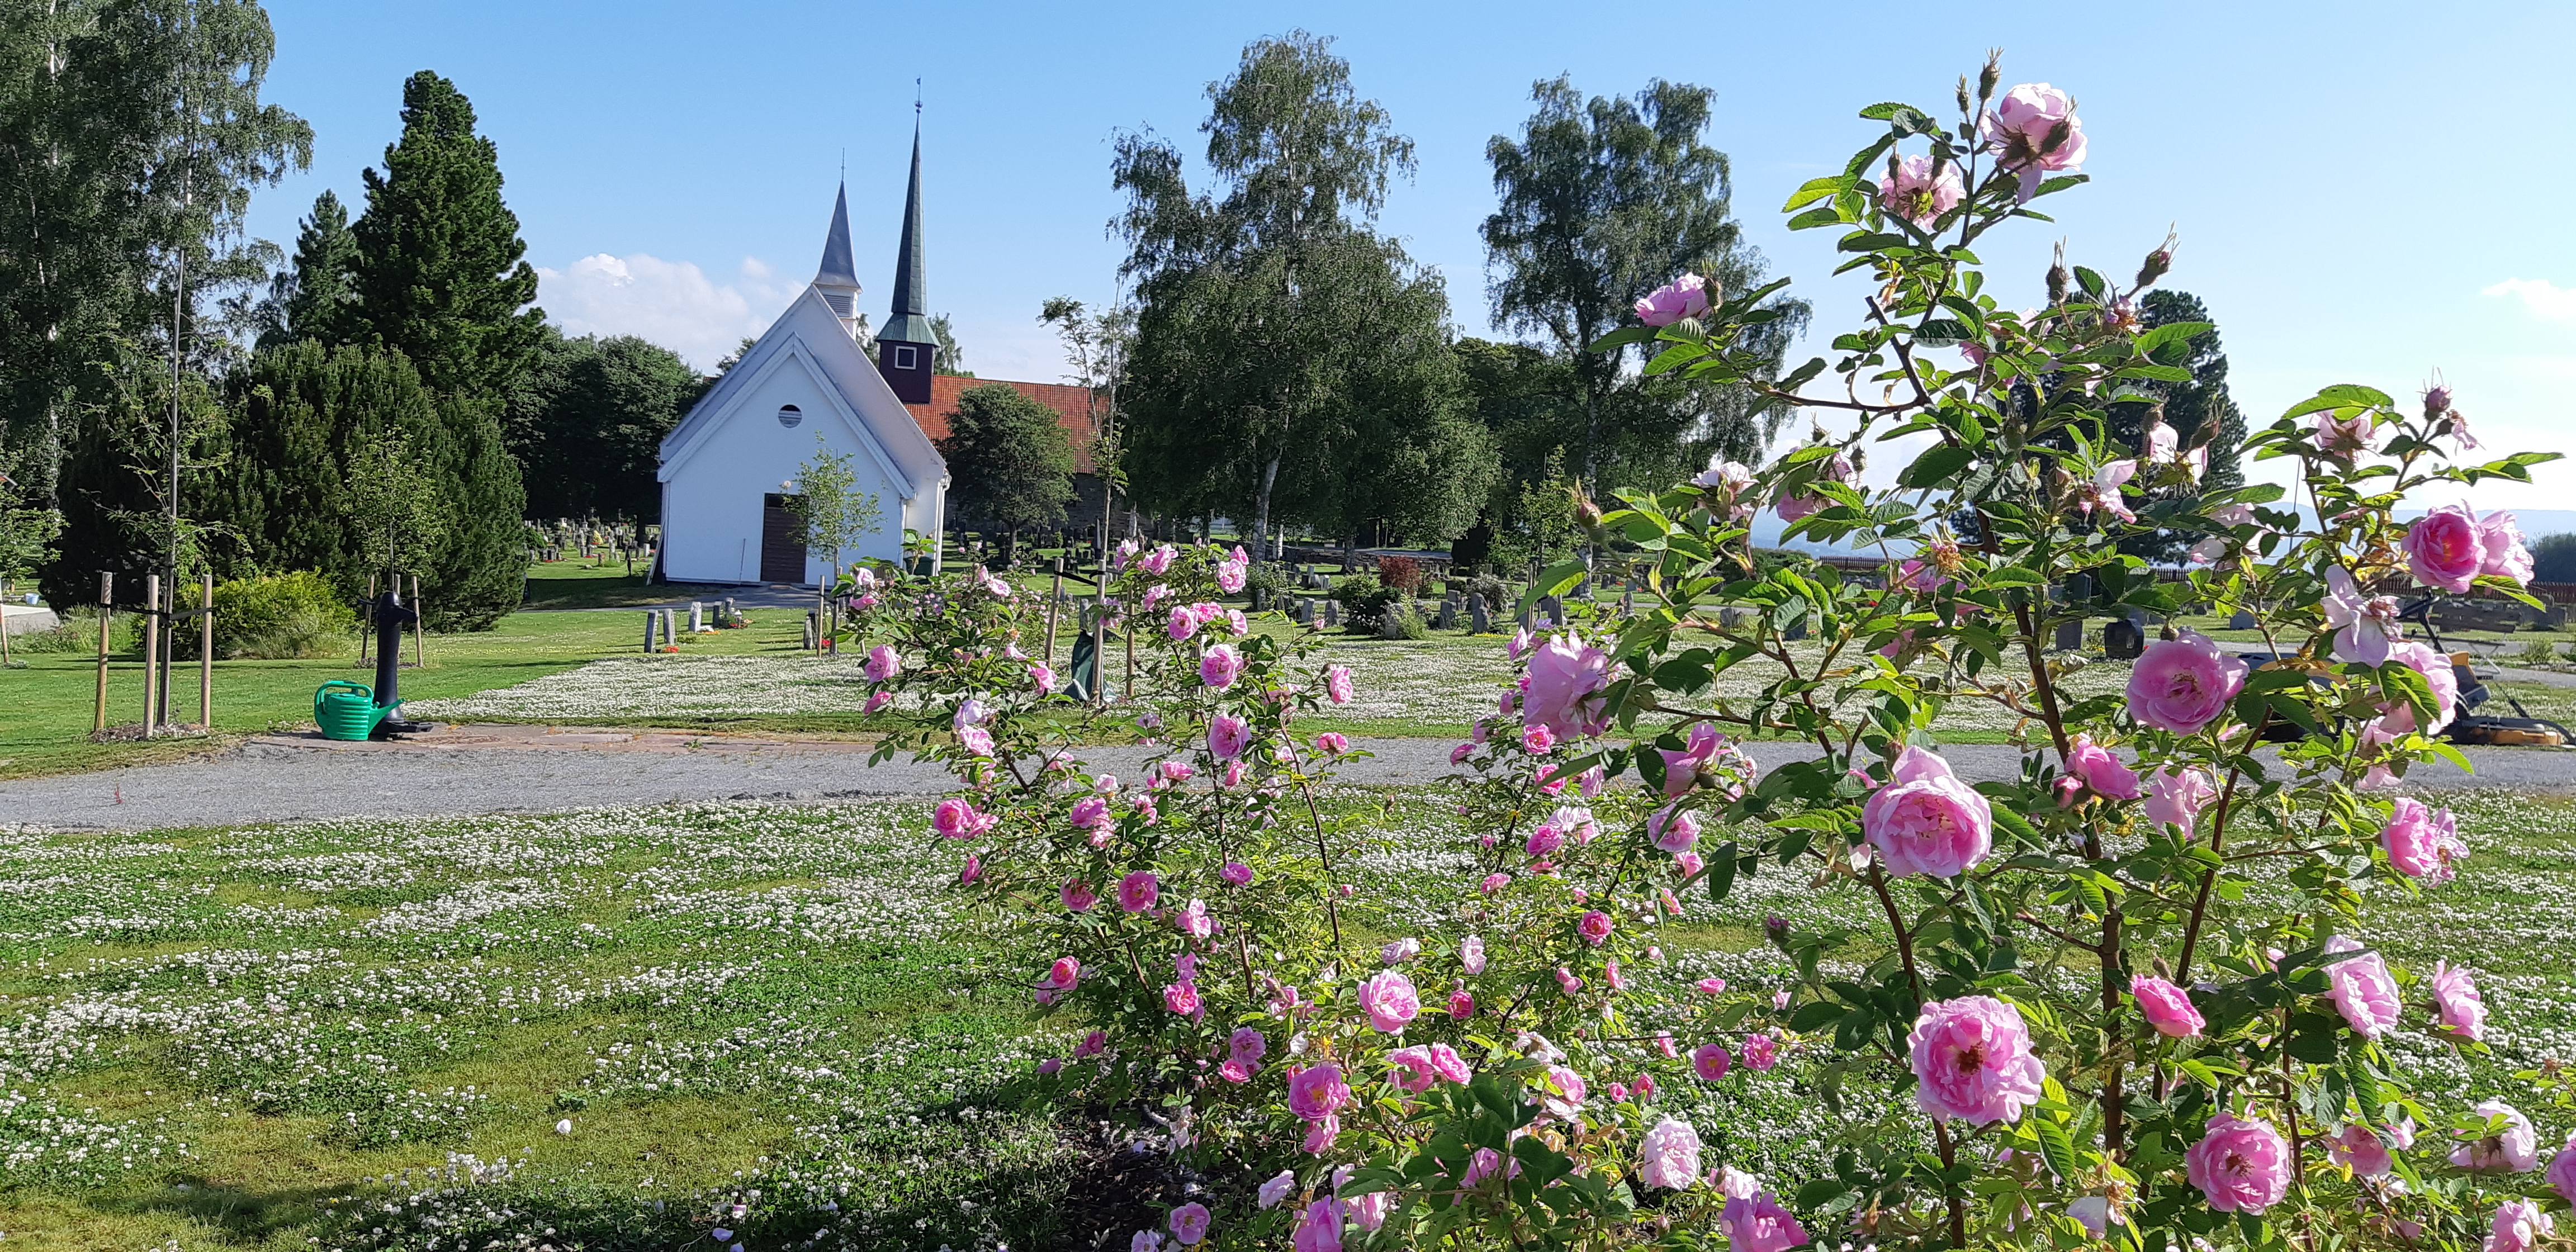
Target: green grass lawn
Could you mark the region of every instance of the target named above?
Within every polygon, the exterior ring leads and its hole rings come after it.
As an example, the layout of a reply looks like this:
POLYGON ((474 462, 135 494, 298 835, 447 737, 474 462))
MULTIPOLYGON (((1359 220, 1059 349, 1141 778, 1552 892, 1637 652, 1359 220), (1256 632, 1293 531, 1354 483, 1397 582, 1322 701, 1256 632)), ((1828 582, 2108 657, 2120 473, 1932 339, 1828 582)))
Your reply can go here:
MULTIPOLYGON (((373 683, 373 665, 359 667, 354 636, 341 656, 291 661, 220 661, 215 664, 215 735, 208 739, 170 739, 147 743, 92 743, 96 664, 95 655, 20 653, 28 668, 0 670, 0 778, 163 761, 223 744, 246 734, 311 723, 313 690, 328 679, 373 683)), ((608 655, 641 655, 642 612, 530 612, 508 615, 490 632, 428 636, 425 668, 402 670, 401 689, 406 701, 472 694, 571 669, 608 655)), ((657 602, 688 596, 689 587, 625 588, 622 571, 578 569, 560 562, 531 570, 531 600, 552 603, 634 594, 657 602)), ((750 612, 751 628, 698 635, 681 646, 689 656, 798 652, 802 615, 792 609, 750 612)), ((128 653, 111 657, 107 719, 111 726, 140 722, 143 698, 140 656, 128 653)), ((183 723, 197 720, 198 668, 187 662, 179 669, 171 710, 183 723)))
MULTIPOLYGON (((0 833, 0 1135, 0 1227, 13 1247, 224 1249, 532 1247, 682 1248, 722 1225, 753 1248, 1067 1248, 1142 1224, 1089 1117, 1040 1108, 1022 1084, 1039 1058, 1062 1054, 1081 1024, 1037 1018, 1024 985, 1032 970, 995 917, 956 906, 954 849, 932 846, 920 803, 811 806, 708 804, 476 819, 375 821, 127 835, 0 833)), ((2576 1053, 2576 992, 2563 953, 2576 887, 2576 807, 2491 793, 2456 800, 2474 854, 2456 883, 2419 899, 2381 895, 2365 938, 2421 971, 2436 957, 2474 965, 2491 1007, 2493 1055, 2461 1057, 2408 1019, 2388 1044, 2413 1078, 2449 1107, 2492 1094, 2516 1100, 2555 1144, 2566 1115, 2531 1101, 2510 1072, 2576 1053)), ((1794 1185, 1823 1171, 1835 1121, 1807 1087, 1809 1058, 1795 1047, 1780 1068, 1703 1085, 1656 1059, 1666 1110, 1695 1122, 1720 1161, 1794 1185)), ((1466 870, 1433 796, 1344 792, 1335 807, 1388 805, 1352 872, 1364 888, 1345 917, 1362 947, 1398 933, 1454 942, 1446 911, 1466 870)), ((1755 991, 1784 983, 1789 969, 1758 937, 1766 913, 1814 926, 1866 923, 1872 904, 1855 890, 1814 891, 1804 874, 1763 873, 1720 905, 1695 892, 1663 940, 1675 959, 1638 976, 1681 983, 1713 974, 1755 991)))

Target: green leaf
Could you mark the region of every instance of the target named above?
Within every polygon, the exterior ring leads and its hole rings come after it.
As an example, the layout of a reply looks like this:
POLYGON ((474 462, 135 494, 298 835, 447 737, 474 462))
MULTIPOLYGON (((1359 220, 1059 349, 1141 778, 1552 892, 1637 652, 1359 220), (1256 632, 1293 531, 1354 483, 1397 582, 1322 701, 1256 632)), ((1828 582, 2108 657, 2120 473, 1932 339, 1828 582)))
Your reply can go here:
POLYGON ((1708 866, 1709 890, 1712 901, 1723 900, 1728 893, 1736 877, 1738 866, 1737 844, 1730 840, 1717 849, 1708 866))
POLYGON ((1544 570, 1525 592, 1518 607, 1524 610, 1532 608, 1542 599, 1563 594, 1581 580, 1587 568, 1580 558, 1560 562, 1544 570))
POLYGON ((1785 213, 1795 211, 1818 200, 1830 198, 1853 184, 1850 176, 1825 176, 1809 180, 1793 193, 1781 211, 1785 213))
POLYGON ((1826 367, 1826 361, 1821 357, 1816 357, 1801 365, 1779 381, 1777 388, 1784 391, 1793 391, 1823 372, 1826 367))
POLYGON ((1804 230, 1840 224, 1845 220, 1837 207, 1829 205, 1804 211, 1791 218, 1786 227, 1792 230, 1804 230))
POLYGON ((1625 327, 1606 334, 1588 346, 1586 351, 1593 353, 1606 353, 1632 344, 1652 341, 1658 332, 1653 328, 1645 327, 1625 327))
POLYGON ((2046 581, 2043 576, 2031 570, 2015 566, 2004 566, 1989 570, 1981 580, 1991 586, 2021 585, 2041 585, 2046 581))
POLYGON ((1892 120, 1906 112, 1922 112, 1913 106, 1900 102, 1880 102, 1860 110, 1858 117, 1867 120, 1885 121, 1892 120))
POLYGON ((2186 355, 2190 338, 2214 328, 2213 324, 2204 322, 2177 322, 2157 326, 2139 335, 2135 342, 2140 352, 2161 364, 2176 365, 2181 363, 2181 356, 2167 357, 2159 351, 2175 345, 2181 345, 2186 355))
POLYGON ((1972 452, 1965 447, 1944 444, 1929 449, 1917 458, 1900 476, 1899 485, 1908 488, 1930 488, 1950 479, 1967 466, 1973 458, 1972 452))
POLYGON ((2066 1129, 2054 1116, 2043 1114, 2034 1117, 2034 1127, 2041 1143, 2043 1158, 2060 1179, 2076 1180, 2078 1167, 2074 1147, 2066 1129))
POLYGON ((1667 372, 1674 368, 1708 355, 1709 347, 1698 343, 1683 342, 1673 344, 1660 352, 1644 366, 1643 372, 1650 376, 1667 372))

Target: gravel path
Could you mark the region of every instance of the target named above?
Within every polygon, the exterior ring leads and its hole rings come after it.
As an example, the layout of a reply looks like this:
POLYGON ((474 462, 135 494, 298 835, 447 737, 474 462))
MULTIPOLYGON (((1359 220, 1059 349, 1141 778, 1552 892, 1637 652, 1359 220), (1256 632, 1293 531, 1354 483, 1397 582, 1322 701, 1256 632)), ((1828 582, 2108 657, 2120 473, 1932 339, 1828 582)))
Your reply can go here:
MULTIPOLYGON (((136 830, 368 816, 446 816, 717 799, 815 800, 936 795, 951 784, 943 770, 901 759, 871 768, 863 744, 749 740, 657 732, 550 732, 543 728, 470 728, 440 743, 327 745, 318 740, 268 736, 210 757, 182 762, 0 784, 0 822, 83 829, 136 830)), ((2496 786, 2536 792, 2576 792, 2576 751, 2472 747, 2475 776, 2437 762, 2416 766, 2411 783, 2420 789, 2496 786)), ((1427 786, 1450 772, 1447 740, 1372 739, 1359 742, 1377 755, 1343 772, 1350 783, 1427 786)), ((2018 753, 2007 745, 1957 745, 1944 750, 1964 775, 1981 780, 2018 776, 2018 753)), ((1132 774, 1146 754, 1142 749, 1103 748, 1081 754, 1093 768, 1132 774)), ((1755 748, 1756 759, 1771 764, 1811 756, 1814 750, 1773 743, 1755 748)))

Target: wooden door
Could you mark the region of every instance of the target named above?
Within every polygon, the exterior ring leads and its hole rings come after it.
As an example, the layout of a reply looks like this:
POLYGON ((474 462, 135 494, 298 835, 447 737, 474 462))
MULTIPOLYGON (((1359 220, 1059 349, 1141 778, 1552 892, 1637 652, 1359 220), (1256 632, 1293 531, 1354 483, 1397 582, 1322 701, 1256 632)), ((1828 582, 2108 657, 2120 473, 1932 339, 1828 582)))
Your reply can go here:
POLYGON ((786 506, 793 497, 777 493, 768 493, 764 498, 760 576, 761 582, 801 584, 806 570, 807 552, 800 521, 786 506))

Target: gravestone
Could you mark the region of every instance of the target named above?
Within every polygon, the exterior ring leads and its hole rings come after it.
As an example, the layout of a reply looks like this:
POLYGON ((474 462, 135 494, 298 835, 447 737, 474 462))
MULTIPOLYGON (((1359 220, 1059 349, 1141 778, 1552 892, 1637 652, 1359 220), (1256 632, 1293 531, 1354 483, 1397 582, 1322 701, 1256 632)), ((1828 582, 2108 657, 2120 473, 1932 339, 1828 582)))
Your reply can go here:
POLYGON ((2248 610, 2239 609, 2231 617, 2228 623, 2228 628, 2232 630, 2254 629, 2257 625, 2255 617, 2248 610))
POLYGON ((690 633, 694 635, 704 629, 704 607, 702 602, 696 601, 691 601, 689 607, 688 628, 690 633))
POLYGON ((1634 585, 1632 584, 1623 591, 1620 602, 1620 611, 1623 616, 1633 617, 1635 613, 1636 598, 1634 585))
POLYGON ((1720 623, 1722 628, 1731 630, 1739 628, 1745 619, 1745 611, 1735 606, 1725 606, 1720 609, 1720 623))
POLYGON ((646 610, 643 639, 643 651, 649 654, 656 649, 656 633, 659 622, 659 615, 656 611, 646 610))
POLYGON ((2144 634, 2139 625, 2123 617, 2107 622, 2101 632, 2106 657, 2114 660, 2135 659, 2143 653, 2144 634))
POLYGON ((1467 599, 1469 626, 1470 633, 1489 633, 1492 629, 1491 614, 1484 597, 1481 593, 1471 593, 1467 599))
POLYGON ((1324 626, 1328 628, 1340 626, 1340 614, 1337 600, 1325 599, 1322 604, 1324 626))
POLYGON ((1802 616, 1793 620, 1783 631, 1783 638, 1787 641, 1802 641, 1808 637, 1808 627, 1806 618, 1802 616))
POLYGON ((1311 597, 1298 597, 1291 602, 1290 612, 1292 620, 1301 625, 1313 625, 1314 603, 1311 597))
POLYGON ((2054 646, 2059 651, 2079 651, 2083 645, 2083 623, 2081 619, 2070 618, 2059 623, 2055 629, 2054 646))
POLYGON ((1266 588, 1256 586, 1251 589, 1250 608, 1252 612, 1260 612, 1266 609, 1267 592, 1266 588))
POLYGON ((1554 595, 1542 599, 1540 607, 1544 612, 1550 625, 1561 628, 1567 623, 1563 601, 1554 595))
POLYGON ((819 646, 819 633, 815 612, 809 609, 803 620, 803 647, 807 650, 816 650, 819 646))
POLYGON ((1458 606, 1455 601, 1444 599, 1440 604, 1434 623, 1435 629, 1448 630, 1456 628, 1458 606))
POLYGON ((675 646, 677 642, 676 635, 676 616, 672 609, 665 607, 661 611, 661 635, 663 644, 667 646, 675 646))

